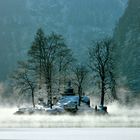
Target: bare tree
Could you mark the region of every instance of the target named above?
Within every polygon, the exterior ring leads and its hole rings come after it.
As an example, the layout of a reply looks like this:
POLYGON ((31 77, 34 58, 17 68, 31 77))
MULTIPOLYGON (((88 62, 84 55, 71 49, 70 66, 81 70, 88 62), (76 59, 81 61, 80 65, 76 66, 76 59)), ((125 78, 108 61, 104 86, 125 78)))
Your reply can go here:
POLYGON ((48 104, 52 109, 52 95, 53 97, 52 92, 53 77, 55 76, 56 63, 58 58, 58 54, 60 50, 63 46, 65 46, 64 40, 62 36, 60 35, 58 35, 53 33, 47 37, 47 40, 44 52, 44 57, 42 58, 44 58, 43 62, 44 60, 43 66, 45 74, 45 79, 47 87, 48 97, 48 104))
POLYGON ((12 77, 14 85, 14 89, 15 88, 20 91, 18 92, 21 94, 28 94, 30 93, 32 101, 33 108, 34 106, 35 108, 34 93, 36 85, 36 84, 32 76, 33 76, 29 69, 29 66, 27 62, 24 62, 22 61, 18 63, 18 65, 19 63, 18 68, 14 73, 12 77))
POLYGON ((73 72, 74 70, 75 83, 78 89, 79 101, 79 107, 81 103, 81 101, 83 90, 83 86, 85 82, 87 77, 88 71, 86 67, 87 66, 82 65, 78 65, 74 67, 73 72))
POLYGON ((116 96, 117 98, 115 91, 115 79, 113 73, 113 68, 111 54, 112 40, 110 39, 105 39, 105 40, 97 42, 89 49, 89 53, 90 65, 89 65, 91 69, 98 78, 100 80, 101 90, 101 101, 100 105, 103 106, 104 104, 104 98, 105 94, 109 88, 111 92, 115 92, 112 94, 116 96))
POLYGON ((60 47, 57 55, 57 60, 56 65, 58 68, 58 91, 60 94, 62 87, 63 86, 65 85, 66 75, 67 74, 70 72, 72 65, 75 60, 73 57, 72 51, 66 46, 64 45, 60 47))

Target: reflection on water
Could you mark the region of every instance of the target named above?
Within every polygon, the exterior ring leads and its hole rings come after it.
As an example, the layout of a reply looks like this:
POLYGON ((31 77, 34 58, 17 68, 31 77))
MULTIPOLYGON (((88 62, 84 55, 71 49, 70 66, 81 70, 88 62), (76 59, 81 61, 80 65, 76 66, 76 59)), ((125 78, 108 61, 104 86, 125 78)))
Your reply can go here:
POLYGON ((140 111, 139 107, 132 108, 128 108, 120 106, 116 104, 112 104, 114 105, 109 105, 108 108, 109 115, 104 116, 86 115, 88 114, 76 116, 64 115, 57 116, 51 115, 13 115, 13 114, 16 110, 16 108, 11 108, 13 109, 7 108, 0 108, 0 127, 3 128, 8 127, 12 128, 19 127, 25 128, 40 127, 42 128, 47 127, 140 127, 140 111))

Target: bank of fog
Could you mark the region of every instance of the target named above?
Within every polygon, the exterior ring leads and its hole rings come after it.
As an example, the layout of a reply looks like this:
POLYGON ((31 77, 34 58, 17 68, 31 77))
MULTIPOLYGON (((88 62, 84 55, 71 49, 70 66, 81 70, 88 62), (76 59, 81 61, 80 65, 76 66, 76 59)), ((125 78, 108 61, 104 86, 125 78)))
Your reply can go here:
MULTIPOLYGON (((140 105, 130 106, 123 105, 116 102, 107 105, 109 114, 104 116, 102 115, 99 116, 95 115, 90 115, 86 114, 82 115, 56 115, 16 115, 13 114, 19 109, 16 107, 6 107, 6 105, 2 106, 3 104, 3 98, 1 96, 0 116, 0 127, 26 127, 116 127, 114 126, 123 127, 140 127, 140 105)), ((5 95, 4 84, 0 84, 0 94, 4 96, 5 95)), ((91 98, 91 106, 94 106, 99 104, 99 100, 93 99, 91 98)), ((10 103, 11 99, 6 98, 6 102, 5 100, 4 102, 10 103)), ((6 97, 9 97, 10 92, 8 95, 6 93, 6 97)), ((125 91, 121 91, 121 93, 124 92, 125 91)), ((138 101, 134 101, 135 103, 138 101)))
POLYGON ((16 108, 7 108, 1 107, 0 110, 0 127, 21 127, 19 128, 26 127, 116 127, 136 127, 140 126, 140 110, 138 105, 132 108, 133 107, 129 107, 123 106, 117 103, 113 103, 109 105, 108 106, 108 110, 109 114, 104 116, 103 115, 99 116, 95 115, 87 115, 89 114, 81 115, 35 115, 16 115, 12 114, 18 109, 16 108))

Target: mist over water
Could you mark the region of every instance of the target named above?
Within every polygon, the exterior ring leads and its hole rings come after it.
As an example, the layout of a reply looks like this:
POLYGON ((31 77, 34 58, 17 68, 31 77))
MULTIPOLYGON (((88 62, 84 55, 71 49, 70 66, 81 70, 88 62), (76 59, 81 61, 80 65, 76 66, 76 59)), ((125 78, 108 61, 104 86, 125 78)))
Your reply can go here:
POLYGON ((140 111, 139 106, 136 106, 132 108, 122 106, 116 103, 112 103, 114 104, 108 105, 108 109, 109 115, 102 116, 104 115, 99 116, 92 114, 94 115, 87 115, 89 114, 81 115, 38 115, 16 115, 12 114, 18 109, 16 108, 0 108, 0 127, 3 128, 27 128, 43 128, 62 127, 140 127, 140 111))

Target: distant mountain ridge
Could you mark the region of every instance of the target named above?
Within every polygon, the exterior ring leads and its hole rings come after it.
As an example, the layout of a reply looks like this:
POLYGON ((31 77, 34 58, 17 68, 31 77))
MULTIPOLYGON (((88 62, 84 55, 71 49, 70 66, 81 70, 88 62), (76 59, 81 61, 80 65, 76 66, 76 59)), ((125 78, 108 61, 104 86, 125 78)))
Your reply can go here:
POLYGON ((35 33, 38 28, 42 27, 48 35, 52 31, 62 34, 66 39, 68 46, 73 49, 76 55, 82 58, 85 53, 86 48, 90 45, 91 40, 96 39, 102 38, 107 35, 112 35, 113 29, 115 26, 115 24, 125 9, 127 0, 69 0, 71 1, 65 0, 14 0, 10 1, 2 0, 0 2, 0 67, 1 65, 0 72, 0 80, 5 80, 8 74, 13 70, 16 65, 16 61, 19 59, 23 59, 26 55, 26 53, 32 42, 35 33), (80 54, 78 53, 80 48, 80 54))

